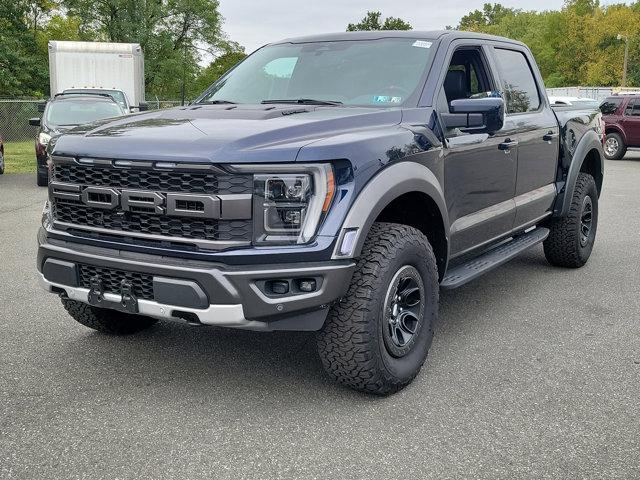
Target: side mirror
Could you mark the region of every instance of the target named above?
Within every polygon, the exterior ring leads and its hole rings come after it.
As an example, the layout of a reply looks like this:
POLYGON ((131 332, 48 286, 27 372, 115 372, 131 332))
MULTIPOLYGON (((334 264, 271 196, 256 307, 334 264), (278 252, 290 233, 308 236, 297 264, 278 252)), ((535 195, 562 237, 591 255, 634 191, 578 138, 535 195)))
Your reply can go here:
POLYGON ((47 102, 45 101, 43 102, 38 102, 37 107, 39 113, 43 113, 45 110, 47 102))
POLYGON ((494 133, 502 128, 504 124, 505 110, 504 99, 496 97, 487 97, 483 98, 475 98, 455 100, 450 103, 450 113, 446 113, 441 116, 447 128, 453 128, 468 129, 472 132, 477 133, 494 133))
POLYGON ((30 118, 28 121, 29 125, 39 127, 41 124, 41 119, 39 118, 30 118))
POLYGON ((147 111, 148 111, 148 104, 145 102, 140 102, 138 108, 140 112, 147 111))

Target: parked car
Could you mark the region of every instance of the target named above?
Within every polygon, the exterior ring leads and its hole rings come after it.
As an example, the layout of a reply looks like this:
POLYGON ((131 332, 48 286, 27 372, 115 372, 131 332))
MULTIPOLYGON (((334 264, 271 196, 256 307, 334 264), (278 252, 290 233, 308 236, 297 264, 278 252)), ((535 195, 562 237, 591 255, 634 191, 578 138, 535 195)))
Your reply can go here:
POLYGON ((2 137, 0 135, 0 174, 3 174, 5 169, 4 149, 4 145, 2 137))
POLYGON ((585 97, 575 97, 567 96, 563 97, 559 96, 550 96, 549 100, 552 106, 571 106, 583 108, 591 108, 596 109, 600 106, 600 101, 585 97))
POLYGON ((132 109, 130 102, 125 92, 116 89, 94 88, 70 88, 65 90, 61 93, 68 95, 69 94, 97 95, 101 96, 108 95, 112 97, 115 101, 119 103, 125 112, 129 113, 132 109))
POLYGON ((640 147, 640 95, 615 95, 606 98, 601 104, 600 107, 605 123, 606 141, 605 139, 604 153, 606 158, 616 160, 623 158, 628 148, 636 148, 640 147))
POLYGON ((35 143, 37 174, 37 186, 48 186, 47 147, 51 138, 75 127, 108 118, 121 116, 126 113, 119 103, 114 100, 110 95, 88 95, 72 94, 68 95, 58 94, 46 104, 42 118, 33 118, 29 120, 30 125, 40 126, 35 143))
POLYGON ((342 33, 284 40, 259 49, 215 83, 190 106, 147 113, 76 129, 60 136, 50 150, 54 174, 40 232, 37 264, 43 288, 58 295, 69 314, 82 325, 111 334, 128 334, 148 328, 161 318, 242 329, 317 331, 317 348, 326 371, 338 381, 361 391, 387 395, 404 387, 418 374, 430 348, 438 310, 439 288, 457 288, 540 243, 550 264, 577 269, 588 261, 595 241, 603 176, 603 127, 599 110, 551 108, 531 50, 518 41, 467 32, 375 32, 342 33))

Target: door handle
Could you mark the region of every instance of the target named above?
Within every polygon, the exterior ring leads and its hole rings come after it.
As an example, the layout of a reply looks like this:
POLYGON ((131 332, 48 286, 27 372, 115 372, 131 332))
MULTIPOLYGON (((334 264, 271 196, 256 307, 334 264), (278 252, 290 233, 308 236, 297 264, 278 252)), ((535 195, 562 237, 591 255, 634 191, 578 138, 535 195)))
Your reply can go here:
POLYGON ((542 137, 544 142, 545 141, 548 142, 553 142, 551 141, 559 136, 559 134, 557 133, 553 133, 555 132, 550 131, 542 137))
POLYGON ((510 149, 515 147, 518 145, 518 141, 507 138, 507 139, 498 145, 498 149, 506 152, 507 154, 510 150, 510 149))

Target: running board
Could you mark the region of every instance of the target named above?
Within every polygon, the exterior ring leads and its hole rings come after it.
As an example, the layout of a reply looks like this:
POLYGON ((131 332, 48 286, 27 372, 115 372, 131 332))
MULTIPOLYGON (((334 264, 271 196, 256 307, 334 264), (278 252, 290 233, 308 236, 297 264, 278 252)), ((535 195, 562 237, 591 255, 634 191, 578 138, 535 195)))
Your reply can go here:
POLYGON ((485 253, 451 269, 447 272, 441 283, 442 289, 453 289, 461 286, 487 272, 507 262, 526 250, 544 241, 550 233, 548 228, 539 227, 527 233, 515 237, 511 240, 485 253))

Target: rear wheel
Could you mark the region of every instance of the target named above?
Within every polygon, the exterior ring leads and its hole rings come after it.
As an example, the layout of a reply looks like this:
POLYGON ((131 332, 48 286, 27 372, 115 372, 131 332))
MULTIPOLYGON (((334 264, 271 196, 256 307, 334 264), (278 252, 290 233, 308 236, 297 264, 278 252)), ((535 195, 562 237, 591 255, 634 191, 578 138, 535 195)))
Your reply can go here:
POLYGON ((85 326, 104 333, 115 335, 124 335, 136 333, 152 326, 158 321, 154 318, 124 313, 109 309, 105 309, 92 306, 85 303, 63 298, 62 303, 67 312, 77 321, 85 326))
POLYGON ((0 174, 3 174, 5 169, 5 163, 4 156, 3 152, 0 152, 0 174))
POLYGON ((607 159, 616 160, 622 159, 626 153, 627 148, 621 136, 617 133, 608 133, 605 140, 604 151, 605 156, 607 159))
POLYGON ((550 233, 543 245, 546 258, 552 265, 564 267, 577 268, 586 264, 591 254, 596 237, 598 214, 598 200, 596 184, 592 176, 585 173, 580 173, 576 181, 574 192, 568 214, 564 217, 553 220, 549 225, 550 233))
POLYGON ((434 325, 437 317, 439 285, 435 257, 427 238, 416 229, 403 225, 388 223, 375 223, 366 240, 347 294, 344 299, 332 307, 324 326, 317 336, 318 350, 326 371, 339 382, 357 390, 384 395, 394 393, 409 384, 416 376, 425 360, 432 341, 434 325))

